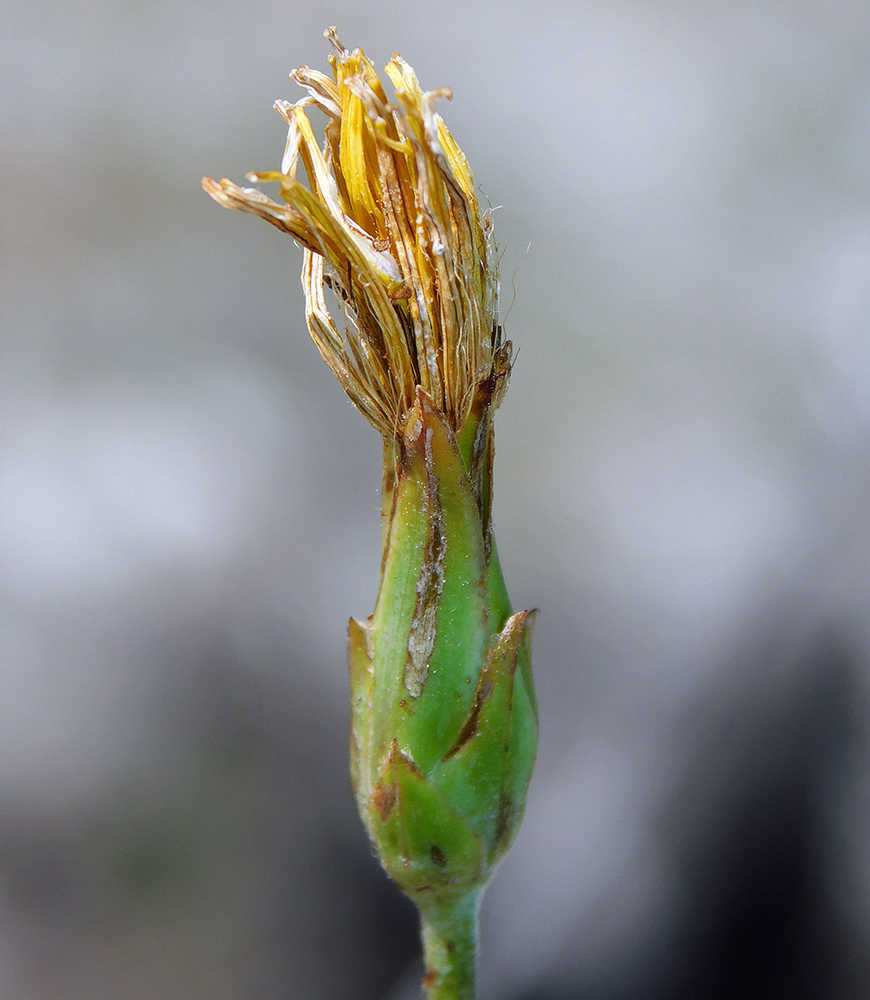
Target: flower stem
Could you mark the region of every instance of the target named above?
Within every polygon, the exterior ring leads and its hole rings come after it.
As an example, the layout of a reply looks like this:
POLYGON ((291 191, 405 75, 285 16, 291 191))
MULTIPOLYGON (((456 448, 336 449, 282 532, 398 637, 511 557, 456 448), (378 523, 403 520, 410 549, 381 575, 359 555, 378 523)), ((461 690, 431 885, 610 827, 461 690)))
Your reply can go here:
POLYGON ((427 1000, 475 1000, 475 962, 478 927, 478 914, 482 890, 475 890, 463 895, 441 900, 427 900, 426 906, 420 906, 424 952, 425 971, 423 983, 427 1000))

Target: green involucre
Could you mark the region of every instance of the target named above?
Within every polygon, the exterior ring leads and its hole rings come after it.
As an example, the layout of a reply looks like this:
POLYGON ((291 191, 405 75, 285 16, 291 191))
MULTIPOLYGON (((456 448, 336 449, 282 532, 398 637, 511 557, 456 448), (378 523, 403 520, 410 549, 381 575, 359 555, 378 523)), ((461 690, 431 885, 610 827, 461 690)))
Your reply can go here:
POLYGON ((350 620, 349 653, 352 695, 351 773, 360 813, 387 872, 422 907, 483 887, 518 830, 537 747, 537 709, 530 669, 530 637, 534 611, 512 615, 489 527, 489 479, 493 438, 488 425, 488 396, 458 438, 423 390, 419 390, 396 450, 396 467, 387 479, 389 507, 381 585, 375 612, 366 623, 350 620))

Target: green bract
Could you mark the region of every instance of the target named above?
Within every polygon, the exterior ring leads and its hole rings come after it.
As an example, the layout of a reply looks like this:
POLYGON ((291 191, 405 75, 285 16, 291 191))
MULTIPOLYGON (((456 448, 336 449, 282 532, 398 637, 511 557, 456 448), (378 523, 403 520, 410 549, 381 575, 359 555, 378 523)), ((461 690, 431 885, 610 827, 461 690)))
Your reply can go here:
MULTIPOLYGON (((535 612, 512 614, 489 528, 488 497, 472 483, 475 464, 423 390, 419 390, 397 449, 397 465, 388 521, 381 586, 374 615, 365 623, 350 620, 349 649, 352 696, 351 772, 359 809, 386 870, 402 889, 421 903, 434 896, 464 893, 482 887, 512 841, 521 817, 537 745, 537 712, 530 667, 530 634, 535 612)), ((479 460, 486 471, 492 441, 484 420, 473 423, 484 428, 486 444, 479 460)))

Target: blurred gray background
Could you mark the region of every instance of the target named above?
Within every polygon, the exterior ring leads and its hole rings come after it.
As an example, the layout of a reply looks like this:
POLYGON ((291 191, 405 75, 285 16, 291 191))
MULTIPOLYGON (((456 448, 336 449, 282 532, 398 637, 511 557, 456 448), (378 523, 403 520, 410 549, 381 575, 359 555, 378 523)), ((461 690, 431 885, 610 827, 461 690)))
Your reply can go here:
POLYGON ((0 0, 0 996, 14 1000, 375 1000, 415 996, 415 916, 371 859, 346 780, 345 620, 372 612, 379 570, 379 439, 345 399, 305 333, 297 248, 267 225, 217 208, 198 187, 202 174, 234 178, 279 164, 285 129, 271 102, 298 96, 286 73, 300 63, 325 68, 327 24, 382 64, 398 49, 428 87, 452 86, 456 99, 442 109, 495 213, 507 330, 520 352, 499 419, 495 516, 502 561, 516 607, 542 608, 535 644, 543 739, 524 829, 484 902, 480 1000, 860 999, 870 994, 870 6, 848 0, 509 2, 228 3, 199 0, 0 0))

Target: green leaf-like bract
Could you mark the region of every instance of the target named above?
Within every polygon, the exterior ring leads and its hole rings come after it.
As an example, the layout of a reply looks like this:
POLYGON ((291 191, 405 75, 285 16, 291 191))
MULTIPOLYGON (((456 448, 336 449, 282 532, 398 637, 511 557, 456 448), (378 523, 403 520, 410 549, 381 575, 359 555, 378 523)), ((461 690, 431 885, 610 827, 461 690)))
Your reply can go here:
POLYGON ((352 694, 351 774, 360 812, 384 866, 396 883, 421 906, 480 890, 512 841, 520 822, 537 746, 537 709, 530 669, 530 635, 535 612, 512 614, 490 530, 489 501, 492 437, 488 416, 490 393, 484 393, 458 438, 424 391, 419 389, 385 478, 385 546, 381 585, 375 611, 366 623, 350 620, 349 653, 352 694))

